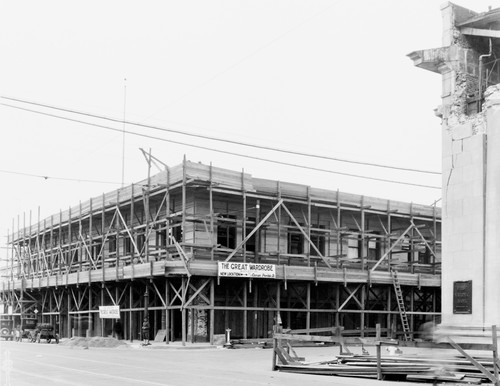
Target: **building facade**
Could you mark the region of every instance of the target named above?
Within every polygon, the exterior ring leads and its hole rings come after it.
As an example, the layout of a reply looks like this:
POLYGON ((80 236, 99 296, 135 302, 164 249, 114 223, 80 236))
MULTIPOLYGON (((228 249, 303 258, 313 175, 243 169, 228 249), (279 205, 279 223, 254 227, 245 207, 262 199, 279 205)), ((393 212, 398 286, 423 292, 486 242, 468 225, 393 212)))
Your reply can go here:
POLYGON ((166 334, 166 341, 211 342, 230 328, 232 338, 264 338, 269 336, 274 324, 281 321, 284 327, 295 329, 341 326, 347 331, 362 336, 370 335, 377 323, 388 335, 391 328, 399 335, 413 335, 423 323, 440 316, 441 254, 440 208, 386 200, 314 188, 302 185, 256 178, 247 173, 218 168, 184 160, 182 164, 164 170, 141 182, 92 199, 47 218, 25 222, 9 235, 10 261, 0 287, 2 312, 17 321, 36 314, 38 320, 55 324, 61 336, 107 336, 117 332, 127 339, 139 339, 144 316, 149 318, 150 335, 166 334), (119 319, 102 318, 98 311, 101 306, 119 306, 119 319), (241 268, 269 271, 263 275, 246 275, 241 268))

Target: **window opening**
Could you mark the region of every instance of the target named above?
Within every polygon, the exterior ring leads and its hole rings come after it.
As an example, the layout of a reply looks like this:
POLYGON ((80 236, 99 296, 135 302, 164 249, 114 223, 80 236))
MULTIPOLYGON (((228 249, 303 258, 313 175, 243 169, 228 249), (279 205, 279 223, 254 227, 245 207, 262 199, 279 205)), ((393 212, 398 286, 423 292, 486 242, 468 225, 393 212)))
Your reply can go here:
POLYGON ((108 237, 108 248, 109 254, 111 254, 116 253, 116 249, 117 245, 116 240, 116 236, 112 236, 108 237))
POLYGON ((165 229, 161 229, 156 231, 156 244, 158 248, 162 249, 166 247, 167 243, 167 233, 165 229))
MULTIPOLYGON (((246 251, 251 252, 255 252, 256 250, 256 238, 255 240, 256 233, 254 233, 247 241, 245 245, 245 247, 246 251)), ((255 217, 247 217, 247 221, 251 222, 253 224, 247 224, 246 227, 246 235, 250 234, 252 232, 256 225, 255 223, 256 219, 255 217)))
MULTIPOLYGON (((323 232, 317 231, 312 231, 310 237, 310 238, 316 249, 311 246, 310 249, 310 254, 314 256, 318 256, 318 251, 317 253, 316 248, 322 254, 320 255, 325 255, 326 236, 323 232)), ((313 228, 320 229, 325 229, 325 225, 313 225, 313 228)))
POLYGON ((426 246, 424 246, 423 249, 418 252, 418 255, 419 263, 424 264, 430 264, 431 262, 431 250, 426 246))
MULTIPOLYGON (((346 256, 350 259, 356 259, 360 258, 360 240, 359 236, 351 234, 352 235, 349 235, 347 239, 348 249, 348 256, 346 256)), ((351 230, 352 232, 356 232, 357 231, 351 230)))
POLYGON ((231 215, 219 215, 219 220, 217 228, 217 244, 219 244, 223 247, 234 249, 236 246, 236 225, 235 221, 237 216, 231 215))
POLYGON ((139 252, 142 252, 144 248, 145 240, 145 236, 144 234, 140 234, 138 235, 137 236, 137 248, 139 252))
POLYGON ((102 244, 100 243, 95 243, 92 247, 92 256, 95 260, 96 259, 99 257, 99 253, 101 252, 101 248, 102 244))
POLYGON ((172 226, 170 229, 170 233, 173 238, 174 238, 176 242, 180 242, 179 243, 183 241, 183 234, 182 225, 180 224, 179 224, 172 226))
POLYGON ((381 251, 380 244, 376 238, 370 238, 368 241, 368 259, 371 260, 379 260, 381 256, 381 251))
MULTIPOLYGON (((304 237, 302 233, 296 228, 295 223, 290 223, 291 227, 288 230, 288 253, 293 254, 304 254, 304 237)), ((299 224, 301 226, 303 225, 299 224)))
POLYGON ((130 239, 127 235, 123 240, 124 248, 124 254, 130 254, 132 249, 131 248, 132 244, 130 239))

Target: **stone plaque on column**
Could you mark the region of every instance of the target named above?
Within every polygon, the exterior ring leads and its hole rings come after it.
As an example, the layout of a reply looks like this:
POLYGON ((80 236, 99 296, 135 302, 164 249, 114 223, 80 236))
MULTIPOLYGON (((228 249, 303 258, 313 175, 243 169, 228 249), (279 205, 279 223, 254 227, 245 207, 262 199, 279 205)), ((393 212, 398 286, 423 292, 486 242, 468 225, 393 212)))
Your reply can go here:
POLYGON ((472 280, 468 281, 455 281, 453 284, 453 314, 472 314, 472 280))

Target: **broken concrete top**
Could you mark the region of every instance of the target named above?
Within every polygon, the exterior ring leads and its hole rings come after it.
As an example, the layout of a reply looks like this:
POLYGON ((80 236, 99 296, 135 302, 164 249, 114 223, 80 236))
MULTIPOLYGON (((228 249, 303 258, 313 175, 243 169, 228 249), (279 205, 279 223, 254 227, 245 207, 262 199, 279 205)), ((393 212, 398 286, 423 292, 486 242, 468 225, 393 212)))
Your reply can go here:
POLYGON ((450 61, 449 48, 447 47, 441 47, 432 49, 420 50, 412 52, 407 55, 413 62, 415 66, 423 69, 438 73, 440 73, 440 67, 450 61))
POLYGON ((500 7, 492 10, 478 14, 464 21, 456 23, 456 26, 461 28, 463 27, 467 27, 485 29, 489 29, 500 30, 500 7))
POLYGON ((447 3, 440 7, 446 20, 443 32, 443 47, 414 51, 406 55, 413 61, 415 66, 427 70, 437 73, 446 72, 451 69, 460 70, 466 69, 469 75, 477 77, 475 70, 470 64, 479 61, 479 54, 487 57, 491 55, 485 55, 488 51, 488 42, 493 51, 497 50, 500 45, 500 7, 483 13, 478 13, 452 3, 447 3), (469 40, 469 37, 479 37, 479 39, 469 40), (465 68, 460 67, 461 62, 465 68), (472 49, 473 53, 467 51, 472 49))

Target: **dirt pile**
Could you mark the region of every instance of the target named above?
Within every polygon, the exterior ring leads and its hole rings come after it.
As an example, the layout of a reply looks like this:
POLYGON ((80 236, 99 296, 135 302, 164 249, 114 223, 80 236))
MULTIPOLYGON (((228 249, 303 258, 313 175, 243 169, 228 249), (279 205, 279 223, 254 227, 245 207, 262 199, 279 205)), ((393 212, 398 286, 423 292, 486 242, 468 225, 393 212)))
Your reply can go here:
POLYGON ((72 337, 74 338, 66 339, 62 340, 60 344, 65 346, 76 347, 85 347, 83 348, 92 347, 101 347, 108 348, 123 347, 127 347, 127 345, 124 341, 118 340, 114 338, 104 337, 94 337, 90 338, 76 337, 72 337))

